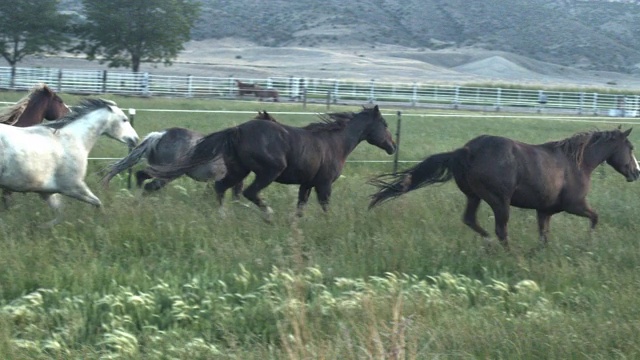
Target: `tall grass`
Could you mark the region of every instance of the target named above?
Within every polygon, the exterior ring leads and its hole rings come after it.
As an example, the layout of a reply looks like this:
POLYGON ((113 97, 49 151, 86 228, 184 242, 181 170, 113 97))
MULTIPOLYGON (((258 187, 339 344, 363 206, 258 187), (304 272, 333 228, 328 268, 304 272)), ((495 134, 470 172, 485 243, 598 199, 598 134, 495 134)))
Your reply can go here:
MULTIPOLYGON (((15 196, 15 205, 0 218, 0 357, 8 359, 94 358, 151 359, 181 358, 296 359, 416 359, 439 358, 464 359, 587 359, 634 358, 640 356, 638 267, 640 263, 636 211, 640 190, 605 165, 595 172, 589 200, 601 217, 596 233, 589 234, 587 220, 562 213, 552 218, 549 248, 528 258, 524 255, 538 243, 534 211, 514 209, 509 223, 513 253, 487 254, 480 239, 460 222, 465 200, 453 183, 415 191, 369 212, 366 207, 373 188, 365 184, 374 175, 392 170, 390 164, 348 163, 342 176, 334 185, 330 212, 326 214, 311 201, 302 219, 294 217, 297 187, 273 184, 262 193, 276 213, 273 224, 264 224, 256 208, 226 203, 226 217, 220 217, 213 199, 202 184, 180 178, 158 194, 142 197, 137 190, 126 190, 126 173, 115 178, 109 190, 99 187, 97 171, 108 163, 93 160, 87 182, 105 204, 103 212, 66 198, 66 222, 50 230, 37 227, 53 216, 36 195, 15 196)), ((404 118, 400 159, 416 161, 431 153, 452 150, 480 133, 500 134, 533 143, 562 138, 594 127, 584 123, 552 122, 514 118, 476 119, 462 113, 454 117, 404 118)), ((139 110, 135 120, 140 134, 173 126, 184 126, 209 132, 244 121, 252 115, 148 112, 139 110)), ((196 100, 113 98, 124 108, 214 109, 287 111, 300 110, 297 105, 196 100)), ((349 159, 389 159, 383 151, 363 142, 349 159)), ((94 152, 93 156, 123 156, 124 146, 104 138, 94 152)), ((315 120, 313 116, 279 115, 280 121, 300 126, 315 120)), ((492 214, 485 205, 478 216, 482 225, 492 230, 492 214)), ((386 117, 395 133, 394 116, 386 117)), ((632 131, 632 141, 637 144, 639 135, 632 131)), ((77 98, 62 95, 70 103, 77 98)))

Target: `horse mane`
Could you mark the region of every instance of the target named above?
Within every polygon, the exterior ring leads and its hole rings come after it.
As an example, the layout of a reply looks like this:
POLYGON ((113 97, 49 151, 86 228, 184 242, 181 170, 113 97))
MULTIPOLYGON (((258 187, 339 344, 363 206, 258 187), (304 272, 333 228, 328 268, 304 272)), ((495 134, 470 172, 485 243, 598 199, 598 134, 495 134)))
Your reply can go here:
POLYGON ((59 120, 50 122, 45 124, 41 124, 39 125, 54 129, 60 129, 96 110, 110 106, 116 106, 116 103, 110 100, 93 98, 87 98, 82 100, 78 106, 73 107, 73 111, 72 111, 66 116, 59 120))
POLYGON ((321 121, 319 122, 310 123, 302 128, 313 132, 322 131, 333 131, 340 130, 344 129, 348 121, 354 117, 354 112, 337 112, 335 113, 319 114, 318 116, 321 121))
POLYGON ((31 100, 37 95, 44 93, 52 93, 52 92, 45 83, 41 83, 34 86, 28 94, 19 100, 14 104, 0 110, 0 123, 10 125, 14 125, 18 120, 22 114, 25 110, 31 100))
POLYGON ((560 149, 564 153, 570 158, 574 160, 577 165, 581 165, 582 163, 584 151, 589 146, 602 141, 607 141, 615 137, 615 131, 602 131, 592 130, 594 131, 579 132, 568 138, 562 140, 550 142, 546 144, 554 148, 560 149))

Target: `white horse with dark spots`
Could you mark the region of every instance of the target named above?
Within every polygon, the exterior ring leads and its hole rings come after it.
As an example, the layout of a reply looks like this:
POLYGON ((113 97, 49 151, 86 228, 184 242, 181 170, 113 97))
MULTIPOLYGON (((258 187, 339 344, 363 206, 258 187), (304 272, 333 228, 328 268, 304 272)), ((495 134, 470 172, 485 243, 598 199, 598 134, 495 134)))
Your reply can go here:
POLYGON ((19 128, 0 124, 0 188, 14 192, 34 192, 39 194, 56 213, 56 218, 46 225, 55 225, 62 220, 61 202, 58 194, 65 195, 98 207, 102 205, 101 201, 95 196, 85 183, 89 152, 102 134, 133 147, 137 144, 139 138, 124 112, 112 101, 100 99, 84 99, 71 113, 59 121, 23 128, 19 128))

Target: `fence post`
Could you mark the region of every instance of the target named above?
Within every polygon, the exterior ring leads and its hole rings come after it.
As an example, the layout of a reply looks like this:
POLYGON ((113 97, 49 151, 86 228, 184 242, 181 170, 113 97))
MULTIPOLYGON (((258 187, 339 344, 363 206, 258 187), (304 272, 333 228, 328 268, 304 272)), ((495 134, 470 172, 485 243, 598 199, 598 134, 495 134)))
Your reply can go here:
POLYGON ((146 72, 142 74, 141 81, 141 91, 143 95, 144 96, 148 96, 150 95, 149 82, 149 74, 150 73, 146 72))
POLYGON ((107 92, 107 78, 108 80, 107 70, 103 70, 102 74, 101 91, 103 94, 107 92))
POLYGON ((307 99, 307 88, 305 85, 302 90, 302 95, 303 109, 306 109, 307 99))
POLYGON ((369 103, 373 103, 375 100, 375 79, 371 79, 370 84, 370 90, 369 103))
POLYGON ((333 102, 334 104, 337 103, 338 99, 339 89, 339 81, 337 80, 335 80, 333 94, 333 102))
POLYGON ((584 92, 580 92, 579 97, 579 105, 578 114, 581 115, 582 115, 583 108, 584 104, 584 97, 585 93, 584 92))
POLYGON ((458 109, 459 107, 459 96, 460 86, 456 86, 455 88, 454 103, 454 109, 458 109))
POLYGON ((397 120, 396 141, 396 150, 394 156, 393 175, 397 174, 399 158, 400 141, 401 127, 401 115, 402 115, 401 111, 397 111, 397 120))
POLYGON ((413 84, 412 95, 411 103, 413 107, 415 107, 417 103, 417 84, 414 80, 413 84))
POLYGON ((62 84, 63 70, 61 69, 60 68, 58 72, 57 85, 57 92, 61 92, 62 90, 62 84))
POLYGON ((328 111, 330 109, 331 99, 331 91, 329 90, 327 90, 326 97, 326 105, 328 111))
POLYGON ((496 96, 496 100, 495 109, 496 111, 500 111, 501 107, 501 88, 497 88, 496 96))
POLYGON ((189 98, 193 97, 193 93, 192 84, 193 76, 189 74, 187 77, 187 97, 189 98))
POLYGON ((593 113, 594 115, 598 115, 598 104, 597 106, 598 93, 594 93, 593 96, 593 113))
MULTIPOLYGON (((133 128, 134 125, 134 118, 136 113, 136 109, 134 108, 129 108, 129 111, 128 109, 130 123, 133 128)), ((132 188, 132 183, 131 185, 132 179, 132 168, 129 168, 128 171, 127 188, 130 189, 132 188)), ((129 148, 129 154, 132 150, 133 148, 131 145, 129 148)))

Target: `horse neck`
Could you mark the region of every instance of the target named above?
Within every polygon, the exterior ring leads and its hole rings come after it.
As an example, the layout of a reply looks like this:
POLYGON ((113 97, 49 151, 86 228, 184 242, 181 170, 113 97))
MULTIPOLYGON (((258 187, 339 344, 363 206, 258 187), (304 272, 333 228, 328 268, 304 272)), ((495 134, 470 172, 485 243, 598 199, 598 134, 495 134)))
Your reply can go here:
POLYGON ((361 120, 354 117, 354 118, 348 121, 345 127, 342 131, 337 131, 332 134, 338 141, 336 145, 341 146, 345 158, 355 149, 360 142, 364 140, 363 136, 367 126, 366 122, 361 120))
POLYGON ((82 143, 84 147, 87 151, 90 151, 107 128, 108 125, 107 118, 101 116, 99 120, 94 119, 98 114, 94 113, 79 119, 75 120, 71 123, 58 130, 62 133, 71 135, 82 143))
POLYGON ((601 142, 587 145, 583 153, 582 162, 582 169, 590 175, 594 169, 605 161, 612 154, 613 148, 611 142, 605 141, 601 142))
POLYGON ((45 111, 45 106, 33 106, 34 100, 30 100, 25 109, 19 117, 14 126, 26 127, 42 123, 44 119, 45 111))

